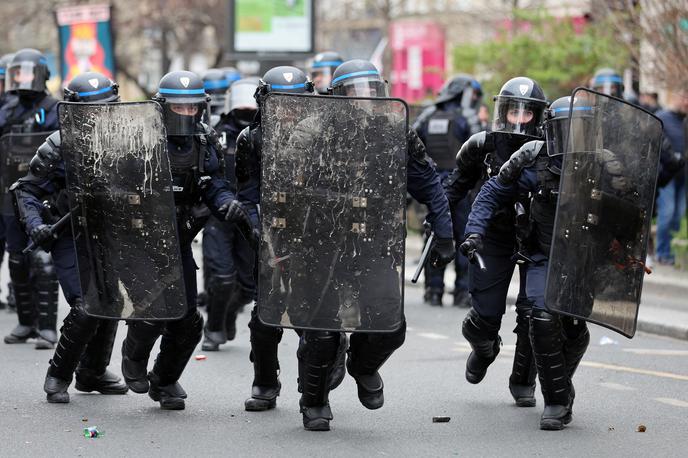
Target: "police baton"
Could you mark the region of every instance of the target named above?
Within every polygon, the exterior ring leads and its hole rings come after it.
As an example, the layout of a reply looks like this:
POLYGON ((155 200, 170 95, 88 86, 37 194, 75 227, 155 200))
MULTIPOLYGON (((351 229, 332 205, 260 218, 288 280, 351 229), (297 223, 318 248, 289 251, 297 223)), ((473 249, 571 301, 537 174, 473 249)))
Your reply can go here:
MULTIPOLYGON (((70 211, 61 218, 54 224, 50 228, 52 235, 55 236, 64 228, 71 219, 72 212, 70 211)), ((31 240, 27 247, 22 250, 22 254, 27 254, 33 251, 37 248, 37 244, 32 240, 31 240)))
POLYGON ((434 243, 435 237, 435 233, 431 232, 425 243, 421 256, 419 263, 413 276, 411 282, 416 284, 428 259, 428 257, 434 243))
POLYGON ((485 272, 487 269, 483 257, 476 251, 471 252, 468 257, 470 263, 476 263, 481 271, 485 272))

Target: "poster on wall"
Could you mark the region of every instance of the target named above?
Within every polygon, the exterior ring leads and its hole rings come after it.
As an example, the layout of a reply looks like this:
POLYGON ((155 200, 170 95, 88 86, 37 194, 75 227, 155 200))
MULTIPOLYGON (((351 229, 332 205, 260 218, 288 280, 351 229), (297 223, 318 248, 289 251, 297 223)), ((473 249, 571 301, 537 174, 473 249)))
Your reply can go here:
POLYGON ((313 0, 234 0, 232 4, 233 34, 233 51, 251 53, 292 52, 299 52, 308 53, 313 51, 313 0))
POLYGON ((107 4, 95 4, 91 5, 65 6, 58 7, 55 12, 60 43, 60 66, 62 82, 64 86, 78 74, 88 71, 100 72, 114 81, 115 67, 114 46, 111 25, 111 6, 107 4))

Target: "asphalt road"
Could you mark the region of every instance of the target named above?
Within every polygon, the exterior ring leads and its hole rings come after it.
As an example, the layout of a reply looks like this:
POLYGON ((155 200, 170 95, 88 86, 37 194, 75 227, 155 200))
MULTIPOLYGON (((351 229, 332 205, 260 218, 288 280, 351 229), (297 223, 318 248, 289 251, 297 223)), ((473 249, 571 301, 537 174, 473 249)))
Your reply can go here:
MULTIPOLYGON (((330 397, 335 418, 330 432, 307 432, 302 429, 296 389, 296 335, 288 330, 280 348, 283 388, 276 410, 263 413, 245 413, 242 403, 249 393, 253 373, 248 359, 248 313, 241 314, 238 338, 202 361, 191 360, 181 382, 189 394, 186 411, 164 412, 145 395, 108 396, 78 393, 71 387, 72 401, 69 405, 48 405, 41 387, 51 352, 34 350, 32 343, 12 346, 0 343, 0 432, 0 457, 46 456, 349 456, 359 455, 428 456, 491 456, 500 455, 585 456, 686 456, 688 448, 688 342, 638 334, 632 341, 593 325, 592 344, 575 378, 577 396, 573 423, 563 432, 544 432, 537 429, 543 401, 539 394, 537 408, 514 407, 507 386, 513 352, 513 311, 504 316, 503 351, 480 386, 469 385, 462 376, 469 347, 459 334, 459 324, 466 311, 452 307, 434 308, 422 304, 420 288, 406 288, 409 329, 406 343, 383 367, 386 403, 379 411, 368 411, 358 403, 354 381, 349 377, 330 397), (106 434, 98 439, 85 439, 81 431, 87 426, 96 426, 106 434), (451 416, 450 423, 432 423, 432 416, 451 416), (600 346, 604 336, 614 341, 600 346), (635 432, 642 423, 647 432, 635 432)), ((13 327, 16 317, 0 311, 0 329, 4 333, 13 327)), ((122 324, 111 367, 119 373, 119 348, 126 329, 122 324)))

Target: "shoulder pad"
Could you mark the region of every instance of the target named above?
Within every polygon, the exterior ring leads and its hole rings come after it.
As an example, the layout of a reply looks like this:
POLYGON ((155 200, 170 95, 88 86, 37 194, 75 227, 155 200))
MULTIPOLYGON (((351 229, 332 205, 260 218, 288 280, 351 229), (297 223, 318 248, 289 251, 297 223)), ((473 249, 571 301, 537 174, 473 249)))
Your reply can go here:
POLYGON ((47 137, 46 142, 50 144, 53 148, 54 149, 59 149, 61 145, 61 137, 59 129, 51 134, 47 137))
POLYGON ((486 131, 482 131, 472 135, 461 147, 458 152, 456 158, 457 165, 461 164, 466 165, 471 164, 477 161, 481 162, 486 153, 494 148, 492 135, 486 131))
POLYGON ((517 180, 523 169, 532 165, 541 152, 544 145, 544 141, 538 140, 530 141, 521 146, 517 151, 513 153, 508 161, 503 164, 498 175, 499 181, 503 184, 511 184, 517 180))
POLYGON ((236 144, 237 150, 250 148, 251 142, 250 127, 246 127, 241 131, 237 137, 236 144))

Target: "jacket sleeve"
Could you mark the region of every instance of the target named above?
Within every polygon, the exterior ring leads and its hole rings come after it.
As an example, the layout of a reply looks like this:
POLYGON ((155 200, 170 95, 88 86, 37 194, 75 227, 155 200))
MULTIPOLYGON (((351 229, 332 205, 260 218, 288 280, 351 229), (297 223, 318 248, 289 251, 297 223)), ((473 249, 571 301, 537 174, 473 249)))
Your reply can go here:
POLYGON ((237 187, 237 196, 242 203, 247 202, 256 205, 260 204, 260 157, 261 153, 260 130, 247 127, 241 132, 237 138, 236 152, 235 161, 236 159, 235 171, 237 187))
POLYGON ((438 238, 453 238, 452 225, 448 202, 441 185, 439 177, 425 153, 424 146, 413 130, 411 130, 408 137, 409 147, 409 153, 407 161, 407 189, 411 196, 419 202, 426 205, 429 211, 427 218, 431 225, 433 230, 438 238))
POLYGON ((231 192, 229 184, 226 179, 222 166, 221 152, 213 145, 208 145, 209 156, 206 160, 206 175, 202 179, 201 187, 202 191, 202 198, 204 202, 215 216, 221 219, 225 217, 218 212, 221 206, 230 202, 235 199, 235 195, 231 192))
POLYGON ((462 146, 457 154, 456 162, 457 166, 443 183, 444 187, 450 206, 454 207, 464 198, 470 190, 474 188, 483 175, 483 161, 488 150, 492 148, 492 138, 490 134, 486 132, 480 132, 471 136, 462 146))
POLYGON ((41 178, 34 176, 30 171, 29 174, 19 180, 10 188, 13 196, 20 221, 20 222, 28 234, 36 227, 44 223, 43 214, 44 208, 43 201, 49 196, 55 194, 58 190, 54 183, 48 178, 41 178))
POLYGON ((534 192, 537 188, 537 174, 533 168, 529 167, 521 171, 518 177, 514 180, 507 182, 500 180, 499 176, 493 177, 482 186, 474 202, 466 224, 465 235, 474 233, 485 236, 491 219, 495 212, 499 209, 512 204, 519 194, 526 192, 534 192))

